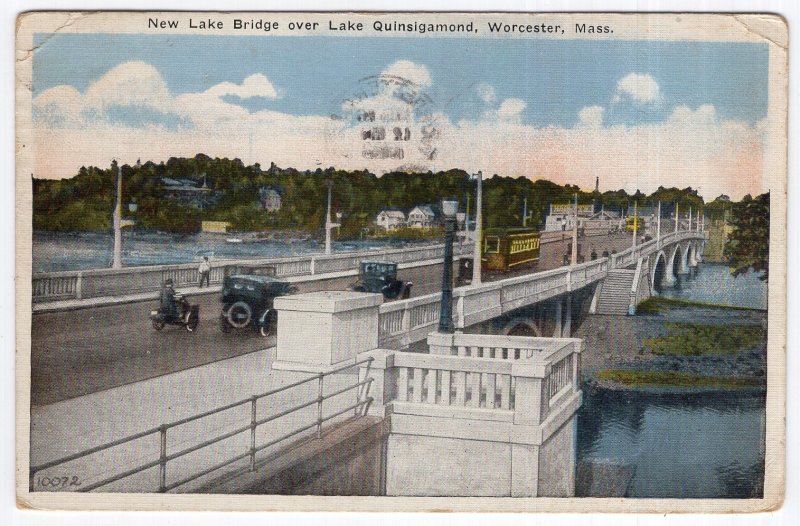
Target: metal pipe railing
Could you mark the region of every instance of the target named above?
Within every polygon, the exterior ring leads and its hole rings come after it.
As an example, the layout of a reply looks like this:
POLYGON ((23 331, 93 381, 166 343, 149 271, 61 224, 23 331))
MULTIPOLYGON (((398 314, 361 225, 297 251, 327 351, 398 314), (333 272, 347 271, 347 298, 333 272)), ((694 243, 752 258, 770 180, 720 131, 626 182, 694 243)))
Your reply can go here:
POLYGON ((324 377, 365 364, 369 367, 374 358, 370 357, 308 378, 285 385, 248 398, 165 424, 97 446, 85 450, 68 456, 31 467, 29 471, 29 489, 33 492, 36 473, 60 465, 158 433, 159 437, 159 452, 158 459, 90 484, 81 486, 77 491, 87 492, 153 468, 159 467, 158 492, 167 492, 240 460, 249 457, 249 467, 251 471, 256 471, 256 453, 312 428, 316 428, 316 438, 322 438, 322 424, 351 410, 358 416, 360 407, 369 405, 373 400, 358 393, 368 394, 368 390, 359 389, 372 383, 373 378, 367 378, 327 394, 324 393, 324 377), (250 423, 171 454, 167 453, 167 431, 178 426, 205 418, 246 404, 250 404, 250 423), (250 430, 250 446, 246 452, 204 469, 174 483, 167 485, 167 465, 171 461, 226 440, 250 430), (317 380, 319 384, 317 396, 313 400, 294 406, 262 419, 257 419, 257 401, 262 399, 317 380), (279 437, 261 445, 256 445, 256 432, 258 427, 313 405, 317 405, 317 414, 314 422, 279 437), (331 415, 323 416, 322 409, 323 402, 352 390, 358 390, 356 403, 331 415))

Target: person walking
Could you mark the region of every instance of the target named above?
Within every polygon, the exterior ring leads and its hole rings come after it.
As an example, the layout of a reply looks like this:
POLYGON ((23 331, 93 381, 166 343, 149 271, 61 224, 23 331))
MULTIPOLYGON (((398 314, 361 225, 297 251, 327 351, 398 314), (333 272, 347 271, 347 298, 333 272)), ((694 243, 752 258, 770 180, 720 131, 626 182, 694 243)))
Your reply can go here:
POLYGON ((206 286, 210 286, 210 271, 211 269, 208 256, 204 256, 200 264, 198 269, 199 275, 199 287, 202 288, 204 279, 205 280, 206 286))

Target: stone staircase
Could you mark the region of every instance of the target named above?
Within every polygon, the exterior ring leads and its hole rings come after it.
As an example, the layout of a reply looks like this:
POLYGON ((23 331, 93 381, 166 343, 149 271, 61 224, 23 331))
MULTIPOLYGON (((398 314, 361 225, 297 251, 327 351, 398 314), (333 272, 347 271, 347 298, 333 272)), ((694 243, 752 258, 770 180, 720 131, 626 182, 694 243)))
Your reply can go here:
POLYGON ((609 271, 608 275, 602 284, 595 312, 596 314, 615 315, 627 315, 630 302, 630 293, 633 282, 635 278, 635 270, 625 269, 615 269, 609 271))

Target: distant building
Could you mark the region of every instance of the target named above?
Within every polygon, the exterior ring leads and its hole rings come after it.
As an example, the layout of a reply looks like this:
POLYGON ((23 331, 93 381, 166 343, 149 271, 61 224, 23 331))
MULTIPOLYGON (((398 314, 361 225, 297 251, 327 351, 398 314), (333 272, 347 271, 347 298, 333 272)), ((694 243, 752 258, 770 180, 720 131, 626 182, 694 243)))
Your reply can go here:
MULTIPOLYGON (((573 229, 575 224, 575 204, 551 204, 549 212, 545 222, 545 231, 560 231, 573 229)), ((594 205, 588 204, 586 205, 577 205, 577 215, 578 219, 591 217, 594 213, 594 205)))
POLYGON ((282 202, 281 193, 277 188, 271 187, 263 187, 259 189, 259 200, 261 203, 264 210, 271 212, 275 212, 281 210, 282 202))
POLYGON ((201 229, 203 232, 214 233, 226 233, 228 228, 230 227, 230 223, 223 221, 201 221, 201 229))
POLYGON ((197 181, 190 179, 175 179, 167 177, 162 177, 161 180, 163 187, 163 194, 165 198, 183 204, 193 206, 200 209, 205 209, 214 205, 219 197, 219 193, 206 186, 205 177, 203 173, 203 186, 197 186, 197 181))
POLYGON ((429 228, 435 226, 436 222, 436 215, 431 205, 417 205, 409 213, 407 223, 409 227, 416 228, 429 228))
POLYGON ((725 194, 722 194, 716 198, 715 201, 724 202, 730 202, 730 198, 729 196, 725 194))
POLYGON ((392 230, 406 225, 406 216, 402 211, 396 210, 390 210, 382 210, 376 217, 376 224, 386 230, 392 230))

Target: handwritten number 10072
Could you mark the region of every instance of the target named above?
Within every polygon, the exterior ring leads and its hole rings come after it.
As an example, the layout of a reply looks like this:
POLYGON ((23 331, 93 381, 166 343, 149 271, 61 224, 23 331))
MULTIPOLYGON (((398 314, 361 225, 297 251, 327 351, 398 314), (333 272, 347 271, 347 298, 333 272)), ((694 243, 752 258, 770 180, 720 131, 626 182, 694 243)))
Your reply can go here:
POLYGON ((38 486, 41 487, 62 488, 75 486, 79 486, 82 484, 78 476, 64 476, 62 477, 38 477, 38 486))

